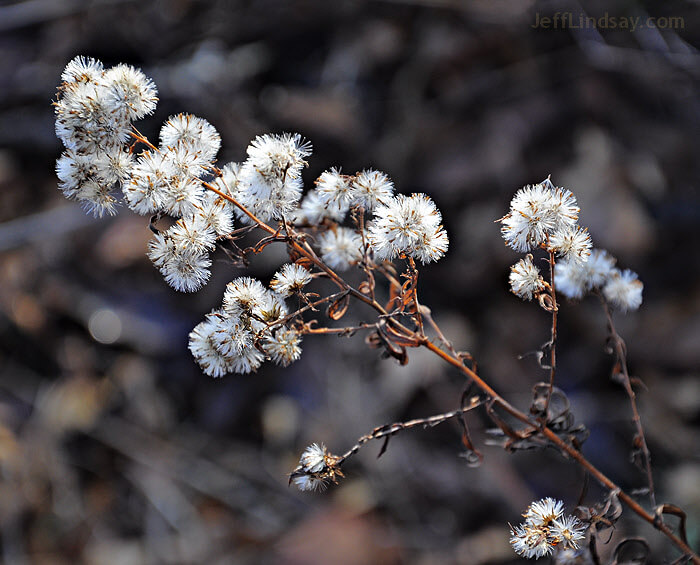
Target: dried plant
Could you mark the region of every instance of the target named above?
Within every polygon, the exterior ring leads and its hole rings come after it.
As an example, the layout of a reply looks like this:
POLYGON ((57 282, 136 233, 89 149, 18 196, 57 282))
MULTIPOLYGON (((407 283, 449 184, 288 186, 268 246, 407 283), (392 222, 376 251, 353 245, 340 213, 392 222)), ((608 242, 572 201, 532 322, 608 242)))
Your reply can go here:
MULTIPOLYGON (((211 123, 183 113, 166 120, 156 146, 135 128, 132 122, 155 110, 156 86, 140 71, 124 64, 105 70, 99 61, 78 57, 66 66, 55 104, 57 134, 66 147, 56 166, 62 192, 97 215, 116 213, 119 204, 115 191, 120 187, 124 206, 149 218, 153 237, 147 254, 170 286, 181 292, 196 292, 209 281, 212 250, 222 248, 233 263, 245 266, 270 244, 284 245, 290 262, 281 266, 268 285, 251 277, 238 277, 227 285, 221 304, 190 332, 189 349, 204 373, 212 377, 253 372, 266 361, 286 366, 300 358, 302 341, 307 335, 367 332, 366 343, 405 365, 411 348, 425 348, 462 373, 469 384, 458 409, 429 417, 380 426, 361 438, 344 455, 334 455, 321 443, 308 446, 288 480, 302 490, 319 490, 342 479, 344 465, 368 442, 381 439, 383 454, 392 436, 417 426, 430 427, 452 419, 460 421, 465 455, 472 466, 484 459, 470 437, 467 414, 482 406, 495 425, 490 442, 511 451, 552 448, 577 464, 608 491, 605 501, 564 514, 563 502, 548 498, 530 504, 523 524, 511 528, 511 543, 518 554, 536 558, 551 554, 556 563, 600 562, 596 549, 598 531, 615 526, 624 505, 661 532, 684 554, 678 561, 700 562, 700 557, 689 547, 684 530, 685 515, 677 506, 656 504, 649 453, 633 387, 638 382, 628 374, 625 344, 614 327, 612 310, 631 311, 641 306, 643 285, 632 271, 616 269, 613 256, 592 246, 590 234, 578 224, 579 210, 575 194, 546 180, 515 192, 508 214, 499 220, 505 244, 525 256, 510 268, 510 290, 521 299, 535 302, 551 315, 551 335, 538 353, 539 364, 550 373, 548 381, 535 385, 529 414, 508 402, 479 374, 472 356, 456 351, 419 297, 419 265, 440 260, 450 245, 437 205, 425 194, 395 194, 393 183, 385 173, 369 169, 348 175, 332 167, 304 194, 301 172, 313 147, 298 134, 264 134, 251 141, 244 163, 214 164, 221 140, 211 123), (648 510, 584 457, 582 447, 589 431, 576 421, 565 393, 556 386, 558 293, 577 300, 589 292, 598 296, 608 321, 610 350, 615 358, 613 378, 626 388, 635 425, 634 458, 647 477, 648 510), (342 320, 353 302, 363 303, 375 313, 374 321, 345 326, 333 324, 342 320), (678 534, 663 518, 669 513, 682 519, 678 534), (539 272, 536 255, 544 254, 546 273, 539 272), (262 236, 251 246, 242 243, 260 232, 262 236), (334 290, 316 283, 317 278, 330 281, 334 290)), ((613 563, 644 562, 649 549, 642 540, 626 540, 615 552, 613 563)))

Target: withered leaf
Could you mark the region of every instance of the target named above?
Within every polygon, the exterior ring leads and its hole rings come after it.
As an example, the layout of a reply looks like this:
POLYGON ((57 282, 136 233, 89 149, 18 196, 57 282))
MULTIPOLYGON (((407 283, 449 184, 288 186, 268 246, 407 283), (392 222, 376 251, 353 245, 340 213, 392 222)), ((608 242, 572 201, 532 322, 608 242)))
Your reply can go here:
POLYGON ((349 294, 345 293, 340 297, 333 302, 328 306, 327 313, 328 317, 335 321, 340 320, 344 316, 347 311, 349 304, 350 298, 349 294))

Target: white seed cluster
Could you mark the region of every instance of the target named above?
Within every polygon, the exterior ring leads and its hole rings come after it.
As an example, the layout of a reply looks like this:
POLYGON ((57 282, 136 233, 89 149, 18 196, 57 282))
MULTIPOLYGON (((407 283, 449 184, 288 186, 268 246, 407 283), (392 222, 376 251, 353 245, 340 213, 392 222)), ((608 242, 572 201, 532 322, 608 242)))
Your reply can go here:
POLYGON ((223 237, 233 229, 232 206, 214 193, 205 190, 202 181, 212 177, 213 163, 221 143, 219 134, 206 120, 187 114, 179 114, 168 119, 160 131, 160 145, 134 156, 136 133, 132 126, 133 121, 153 112, 157 103, 156 86, 141 71, 123 64, 105 70, 101 62, 78 56, 69 63, 63 73, 56 104, 56 133, 67 148, 56 164, 59 187, 67 197, 80 201, 95 215, 116 214, 117 199, 114 191, 120 186, 126 207, 141 215, 166 214, 178 220, 172 227, 155 235, 149 246, 149 256, 168 284, 179 291, 192 292, 200 289, 209 280, 211 261, 208 254, 215 248, 217 237, 223 237))
MULTIPOLYGON (((214 249, 248 229, 234 230, 234 219, 253 227, 257 224, 291 221, 311 235, 308 241, 328 268, 339 271, 398 258, 413 258, 425 263, 440 259, 447 252, 448 240, 436 205, 424 194, 394 195, 394 183, 384 172, 369 168, 348 176, 335 167, 324 171, 303 199, 302 172, 313 147, 297 133, 260 134, 248 145, 246 159, 239 163, 229 163, 220 168, 215 165, 222 139, 214 127, 204 119, 184 112, 167 118, 154 145, 136 130, 133 123, 154 111, 157 101, 156 85, 141 71, 125 64, 106 69, 95 58, 77 57, 66 65, 55 103, 56 133, 66 148, 55 165, 60 188, 67 197, 79 201, 96 216, 116 213, 119 202, 137 214, 152 217, 153 237, 148 246, 148 256, 170 286, 181 292, 196 292, 209 281, 214 249), (163 216, 171 218, 167 228, 161 226, 163 216)), ((283 264, 266 288, 260 281, 240 277, 228 284, 221 307, 210 312, 190 334, 190 349, 205 373, 217 377, 230 372, 254 372, 265 359, 284 366, 299 358, 301 340, 284 300, 295 297, 308 301, 304 290, 317 274, 298 263, 283 264)), ((278 223, 280 234, 290 225, 278 223)))
POLYGON ((67 149, 57 161, 56 169, 60 188, 66 197, 81 202, 88 211, 98 216, 115 213, 116 201, 112 193, 116 185, 124 181, 129 175, 133 159, 126 145, 130 135, 133 121, 153 112, 157 101, 156 87, 142 72, 127 65, 118 65, 106 70, 98 60, 82 57, 77 57, 69 62, 61 76, 62 81, 54 107, 56 116, 55 132, 67 149))
MULTIPOLYGON (((548 178, 540 183, 525 187, 517 192, 511 201, 509 213, 498 221, 502 223, 501 231, 507 245, 517 251, 526 252, 540 248, 562 257, 554 264, 554 288, 569 298, 579 299, 591 291, 599 292, 609 304, 622 311, 635 310, 641 305, 643 286, 636 273, 629 270, 621 271, 615 267, 616 259, 602 249, 593 249, 588 231, 577 224, 579 209, 575 197, 569 190, 554 186, 548 178)), ((532 255, 528 255, 511 267, 509 279, 511 290, 515 295, 525 300, 530 300, 551 289, 534 264, 532 255)))
POLYGON ((584 264, 568 261, 558 262, 555 266, 555 282, 557 290, 570 298, 579 299, 589 292, 594 291, 600 291, 607 302, 616 308, 623 311, 638 309, 642 302, 643 283, 638 279, 638 275, 630 270, 622 271, 615 267, 616 261, 606 250, 594 249, 588 261, 584 264))
MULTIPOLYGON (((502 235, 507 245, 516 251, 525 253, 540 248, 558 256, 572 264, 581 265, 585 264, 590 256, 591 240, 587 230, 578 225, 579 208, 575 196, 567 189, 554 186, 549 178, 535 185, 529 185, 519 190, 511 200, 509 213, 500 219, 502 235)), ((525 300, 532 300, 533 297, 540 298, 543 293, 551 288, 541 275, 539 269, 533 264, 533 256, 529 254, 512 266, 509 278, 511 290, 515 295, 525 300)))
POLYGON ((205 374, 214 377, 221 377, 228 373, 253 373, 266 359, 285 367, 301 356, 301 337, 293 328, 285 326, 282 319, 289 314, 283 296, 264 286, 259 280, 248 277, 238 277, 228 284, 224 294, 222 307, 212 311, 189 335, 189 346, 191 353, 205 374))
POLYGON ((556 546, 563 549, 578 549, 579 543, 585 538, 587 526, 579 521, 576 517, 564 514, 564 506, 562 502, 551 498, 546 498, 532 503, 523 515, 525 521, 521 524, 511 528, 511 537, 510 542, 515 552, 526 558, 540 558, 551 554, 556 546))
POLYGON ((338 478, 343 477, 340 467, 341 458, 333 455, 327 451, 325 445, 314 443, 307 447, 301 456, 298 467, 294 470, 290 476, 290 485, 292 481, 299 490, 306 491, 320 491, 325 490, 330 482, 337 482, 338 478))
POLYGON ((424 263, 435 261, 442 257, 448 248, 448 237, 441 224, 441 214, 431 199, 424 194, 412 194, 411 196, 399 195, 385 199, 385 203, 378 205, 375 210, 375 218, 369 227, 368 238, 377 259, 391 260, 400 255, 410 256, 424 263))
POLYGON ((502 224, 501 231, 507 245, 516 251, 525 253, 542 246, 547 250, 572 261, 585 262, 590 254, 591 242, 587 230, 577 225, 579 210, 575 196, 567 189, 554 186, 548 178, 538 184, 526 186, 517 192, 511 201, 509 213, 499 220, 502 224))
POLYGON ((526 300, 530 300, 546 289, 546 285, 544 280, 539 271, 532 261, 533 258, 531 254, 527 254, 525 258, 519 261, 511 267, 511 272, 509 278, 512 292, 517 296, 526 300))

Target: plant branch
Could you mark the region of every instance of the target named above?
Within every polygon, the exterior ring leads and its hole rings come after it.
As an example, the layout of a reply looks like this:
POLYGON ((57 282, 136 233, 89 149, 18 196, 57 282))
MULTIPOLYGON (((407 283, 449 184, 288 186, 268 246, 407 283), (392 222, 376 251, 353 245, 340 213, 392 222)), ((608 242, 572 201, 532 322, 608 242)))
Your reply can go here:
POLYGON ((610 339, 613 343, 614 351, 617 360, 615 369, 619 369, 617 373, 620 377, 624 388, 629 398, 631 408, 633 416, 633 420, 636 430, 636 435, 634 443, 634 447, 641 451, 652 507, 656 507, 656 500, 651 465, 651 457, 636 401, 636 395, 633 389, 630 378, 626 360, 626 347, 623 339, 617 332, 614 323, 611 311, 607 302, 601 294, 597 293, 606 316, 610 339))
MULTIPOLYGON (((562 439, 548 427, 544 426, 539 430, 549 441, 563 453, 575 461, 602 485, 612 491, 618 492, 619 499, 644 520, 660 531, 686 555, 691 559, 695 565, 700 565, 700 556, 696 553, 664 523, 641 507, 636 501, 586 459, 580 451, 562 439)), ((504 399, 480 377, 460 360, 452 356, 426 340, 422 345, 442 358, 472 380, 477 387, 499 403, 507 412, 520 421, 529 425, 533 424, 528 415, 518 410, 504 399)))

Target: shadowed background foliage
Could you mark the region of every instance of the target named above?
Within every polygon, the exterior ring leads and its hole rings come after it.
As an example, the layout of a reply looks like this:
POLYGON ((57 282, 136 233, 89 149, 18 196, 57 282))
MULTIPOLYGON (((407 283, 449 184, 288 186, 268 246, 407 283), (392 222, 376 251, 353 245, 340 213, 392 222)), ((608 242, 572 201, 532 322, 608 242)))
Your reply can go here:
MULTIPOLYGON (((530 355, 549 337, 547 313, 508 294, 508 267, 519 258, 502 243, 497 223, 516 189, 547 177, 575 192, 595 245, 607 249, 646 283, 641 310, 616 319, 627 342, 631 369, 649 388, 639 396, 661 499, 686 508, 691 545, 699 539, 700 493, 697 429, 700 400, 700 333, 697 234, 700 212, 698 5, 691 2, 386 1, 92 1, 32 0, 0 3, 0 540, 4 563, 108 563, 475 564, 520 562, 508 545, 508 527, 533 499, 552 495, 575 507, 583 484, 582 472, 553 452, 507 454, 484 445, 485 462, 475 470, 460 457, 460 431, 455 422, 398 435, 378 461, 378 445, 368 447, 346 467, 347 480, 321 495, 287 489, 287 476, 305 445, 318 441, 341 453, 376 425, 455 409, 464 387, 463 378, 423 352, 409 352, 409 366, 399 367, 366 347, 362 338, 307 337, 302 358, 286 370, 266 365, 257 374, 212 380, 199 372, 186 350, 187 333, 220 299, 226 282, 243 273, 217 254, 212 281, 197 295, 178 295, 167 286, 145 256, 148 222, 123 210, 114 218, 93 219, 61 197, 53 170, 61 148, 53 132, 52 100, 63 66, 76 54, 141 67, 157 84, 161 101, 154 115, 138 124, 141 131, 154 139, 164 118, 182 110, 208 119, 224 138, 219 163, 243 160, 249 139, 264 132, 298 131, 315 145, 304 177, 308 186, 325 168, 340 166, 349 173, 371 166, 387 172, 401 193, 426 192, 437 202, 452 242, 447 257, 422 271, 421 297, 458 348, 474 354, 482 375, 517 406, 528 407, 531 386, 546 376, 530 355), (580 15, 667 19, 635 29, 576 27, 580 15), (534 28, 536 22, 559 13, 575 24, 534 28)), ((633 432, 624 390, 610 381, 604 315, 594 300, 562 304, 557 380, 571 400, 575 417, 592 431, 584 453, 628 490, 644 487, 644 476, 628 461, 633 432)), ((604 555, 625 535, 645 535, 653 546, 654 564, 675 554, 665 541, 626 512, 604 555)), ((284 257, 272 248, 254 259, 251 272, 267 281, 284 257)), ((490 423, 476 412, 468 418, 479 447, 490 423)), ((585 502, 594 503, 604 494, 591 484, 585 502)), ((358 306, 355 320, 371 315, 358 306)))

